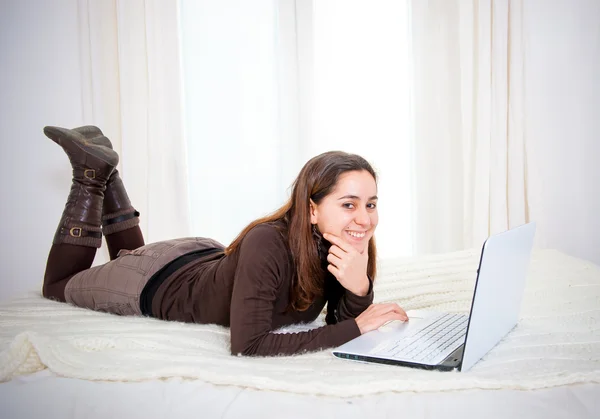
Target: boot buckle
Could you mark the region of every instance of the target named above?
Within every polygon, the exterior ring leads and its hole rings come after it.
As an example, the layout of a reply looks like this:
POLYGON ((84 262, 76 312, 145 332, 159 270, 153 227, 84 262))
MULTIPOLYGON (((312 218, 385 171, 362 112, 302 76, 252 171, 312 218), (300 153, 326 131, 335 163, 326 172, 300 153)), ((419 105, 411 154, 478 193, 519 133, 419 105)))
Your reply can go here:
POLYGON ((69 234, 73 237, 78 237, 76 238, 82 237, 82 228, 80 227, 74 227, 69 230, 69 234))
POLYGON ((84 176, 89 179, 95 179, 96 176, 95 171, 94 169, 86 169, 84 172, 84 176))

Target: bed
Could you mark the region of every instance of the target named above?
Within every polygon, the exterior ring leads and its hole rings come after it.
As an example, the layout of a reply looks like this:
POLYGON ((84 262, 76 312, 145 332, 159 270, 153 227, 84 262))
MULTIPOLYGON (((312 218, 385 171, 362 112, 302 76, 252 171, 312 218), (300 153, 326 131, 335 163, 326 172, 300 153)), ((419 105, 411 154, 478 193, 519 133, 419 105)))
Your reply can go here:
MULTIPOLYGON (((598 418, 600 414, 600 267, 554 250, 534 250, 518 326, 467 373, 441 372, 339 360, 328 351, 286 357, 254 358, 230 356, 228 329, 212 325, 193 325, 146 318, 119 317, 45 300, 35 291, 0 304, 0 400, 4 417, 89 418, 113 416, 132 417, 342 417, 389 416, 479 418, 483 417, 598 418)), ((424 309, 468 313, 480 254, 477 249, 448 254, 380 261, 375 293, 377 302, 396 301, 407 309, 424 309)), ((323 324, 322 316, 313 324, 296 326, 283 330, 288 333, 323 324)))

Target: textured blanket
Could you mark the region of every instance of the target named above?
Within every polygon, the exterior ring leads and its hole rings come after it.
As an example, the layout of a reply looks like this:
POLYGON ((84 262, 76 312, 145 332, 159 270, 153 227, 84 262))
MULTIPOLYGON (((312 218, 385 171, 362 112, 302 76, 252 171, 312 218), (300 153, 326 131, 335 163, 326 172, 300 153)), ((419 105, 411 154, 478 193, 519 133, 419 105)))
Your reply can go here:
MULTIPOLYGON (((237 357, 229 355, 229 330, 220 326, 185 324, 146 318, 121 317, 87 310, 46 300, 37 291, 0 305, 0 382, 47 368, 59 375, 91 380, 136 381, 174 377, 197 379, 220 385, 234 385, 258 389, 346 397, 387 392, 416 392, 473 389, 533 389, 578 383, 600 382, 600 267, 553 251, 534 251, 520 320, 517 327, 467 373, 427 371, 402 367, 359 363, 334 358, 329 350, 304 355, 266 358, 237 357)), ((471 301, 480 251, 465 251, 443 255, 381 262, 375 289, 376 302, 395 301, 406 309, 426 309, 468 313, 471 301)), ((310 328, 323 323, 321 316, 310 328)), ((300 330, 301 326, 287 330, 300 330)))

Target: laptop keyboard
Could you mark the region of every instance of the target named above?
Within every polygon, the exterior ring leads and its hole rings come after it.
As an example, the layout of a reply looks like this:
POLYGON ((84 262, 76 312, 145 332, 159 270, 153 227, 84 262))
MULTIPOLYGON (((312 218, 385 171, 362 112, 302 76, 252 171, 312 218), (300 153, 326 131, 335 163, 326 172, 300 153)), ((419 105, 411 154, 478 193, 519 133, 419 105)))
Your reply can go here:
POLYGON ((385 346, 380 346, 372 351, 374 355, 404 359, 412 362, 437 364, 443 360, 461 345, 464 341, 469 316, 457 314, 444 313, 434 318, 433 322, 413 335, 408 337, 403 337, 399 340, 391 342, 386 342, 385 346))

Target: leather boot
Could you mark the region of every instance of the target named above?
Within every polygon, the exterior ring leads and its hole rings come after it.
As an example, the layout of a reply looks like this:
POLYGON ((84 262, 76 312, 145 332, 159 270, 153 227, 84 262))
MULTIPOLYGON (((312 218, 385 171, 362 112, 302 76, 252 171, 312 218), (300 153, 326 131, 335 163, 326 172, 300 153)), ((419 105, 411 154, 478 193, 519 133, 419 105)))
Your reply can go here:
POLYGON ((54 245, 64 243, 99 248, 102 241, 101 225, 103 201, 107 182, 118 162, 118 154, 108 147, 91 143, 80 133, 69 129, 48 126, 44 128, 45 135, 61 146, 68 156, 73 169, 73 181, 68 199, 53 241, 54 245))
MULTIPOLYGON (((132 205, 119 174, 118 170, 115 169, 108 180, 104 194, 104 199, 102 215, 102 230, 105 236, 132 228, 139 224, 139 213, 132 205)), ((73 129, 83 135, 90 143, 112 149, 112 144, 97 126, 88 125, 73 129)))

